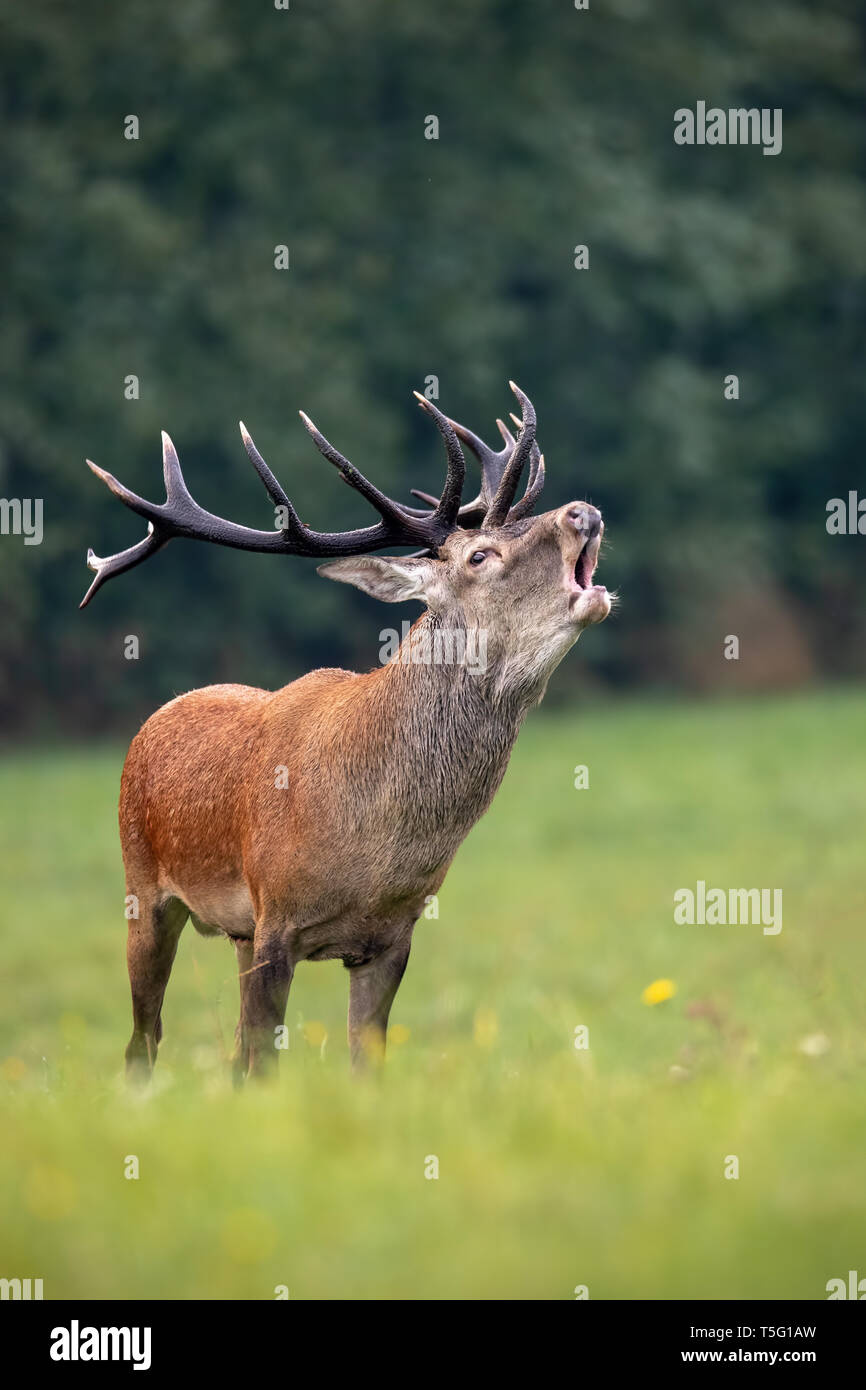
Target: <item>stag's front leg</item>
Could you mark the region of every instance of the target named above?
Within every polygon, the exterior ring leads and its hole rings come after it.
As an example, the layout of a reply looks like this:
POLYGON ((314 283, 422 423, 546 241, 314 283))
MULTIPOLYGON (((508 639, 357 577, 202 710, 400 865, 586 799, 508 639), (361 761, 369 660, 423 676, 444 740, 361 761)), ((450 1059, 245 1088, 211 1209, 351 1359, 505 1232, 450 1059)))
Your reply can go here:
POLYGON ((391 1007, 408 961, 411 943, 411 933, 367 963, 350 967, 350 986, 348 1020, 348 1037, 353 1071, 361 1072, 370 1064, 377 1065, 384 1061, 386 1032, 391 1007))
MULTIPOLYGON (((240 1026, 239 1052, 249 1058, 247 1074, 253 1076, 271 1076, 276 1070, 280 1038, 293 972, 288 946, 288 932, 282 923, 274 929, 264 924, 256 927, 251 964, 244 972, 241 983, 242 1007, 240 1026)), ((248 958, 246 951, 239 959, 248 958)))

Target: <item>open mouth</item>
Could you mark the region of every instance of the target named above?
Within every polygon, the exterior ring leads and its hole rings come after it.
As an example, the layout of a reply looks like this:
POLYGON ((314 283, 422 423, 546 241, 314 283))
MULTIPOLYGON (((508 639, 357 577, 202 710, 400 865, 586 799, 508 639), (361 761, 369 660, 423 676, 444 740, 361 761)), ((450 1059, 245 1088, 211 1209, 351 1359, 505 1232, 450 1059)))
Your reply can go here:
POLYGON ((596 536, 585 542, 576 561, 573 576, 573 582, 576 590, 583 591, 591 587, 600 545, 600 537, 596 536))

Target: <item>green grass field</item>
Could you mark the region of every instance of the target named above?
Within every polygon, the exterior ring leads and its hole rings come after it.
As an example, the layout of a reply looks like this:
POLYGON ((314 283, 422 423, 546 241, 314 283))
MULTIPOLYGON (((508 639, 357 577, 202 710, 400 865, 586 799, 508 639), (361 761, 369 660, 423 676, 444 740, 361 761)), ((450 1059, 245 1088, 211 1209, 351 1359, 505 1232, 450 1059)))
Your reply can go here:
POLYGON ((864 744, 866 701, 859 691, 705 705, 629 704, 530 718, 494 807, 465 843, 441 893, 438 919, 419 922, 410 966, 394 1007, 388 1063, 383 1083, 350 1081, 345 1036, 346 974, 338 962, 301 967, 288 1006, 291 1043, 277 1085, 232 1091, 227 1066, 236 1016, 235 956, 228 944, 184 932, 164 1011, 165 1034, 153 1093, 138 1099, 121 1085, 121 1059, 131 1026, 124 956, 123 884, 114 813, 122 749, 6 754, 0 770, 4 1006, 0 1023, 0 1276, 44 1278, 45 1297, 270 1299, 285 1285, 291 1298, 573 1298, 582 1284, 593 1298, 826 1298, 826 1281, 866 1267, 866 1205, 864 744), (782 888, 784 929, 773 937, 756 925, 675 925, 672 895, 701 878, 710 886, 782 888), (651 1005, 642 991, 663 978, 675 982, 674 997, 651 1005), (590 789, 574 789, 575 765, 588 764, 590 789), (574 1048, 576 1027, 588 1027, 589 1049, 574 1048), (139 1178, 125 1178, 129 1155, 138 1157, 139 1178))

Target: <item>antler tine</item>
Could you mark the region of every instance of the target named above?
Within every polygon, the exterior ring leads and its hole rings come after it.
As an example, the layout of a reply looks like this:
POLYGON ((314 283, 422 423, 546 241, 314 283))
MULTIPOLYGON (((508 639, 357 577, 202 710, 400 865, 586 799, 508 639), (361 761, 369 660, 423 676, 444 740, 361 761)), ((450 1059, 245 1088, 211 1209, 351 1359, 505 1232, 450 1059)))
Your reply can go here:
MULTIPOLYGON (((125 505, 148 520, 148 534, 143 540, 121 552, 107 557, 98 557, 91 548, 87 553, 87 566, 95 572, 95 577, 78 607, 84 608, 108 579, 137 566, 165 545, 173 533, 163 522, 164 508, 148 502, 124 486, 111 474, 88 459, 87 465, 125 505)), ((168 434, 163 431, 163 472, 168 504, 181 509, 186 505, 195 505, 186 487, 175 448, 168 434)))
POLYGON ((82 609, 88 604, 102 585, 115 574, 131 569, 142 562, 161 548, 165 541, 158 540, 155 536, 153 526, 150 522, 148 535, 140 542, 117 554, 104 558, 97 557, 92 549, 87 550, 87 566, 95 572, 95 576, 78 607, 82 609))
POLYGON ((152 503, 130 491, 113 476, 88 460, 89 467, 124 504, 148 521, 148 535, 136 545, 104 559, 88 551, 87 563, 97 573, 80 606, 85 607, 106 580, 138 565, 176 537, 206 541, 248 551, 288 554, 322 558, 362 554, 392 546, 418 546, 434 553, 456 526, 466 465, 456 435, 443 415, 431 409, 445 440, 448 456, 448 470, 442 496, 432 512, 417 513, 388 498, 330 444, 302 411, 301 419, 322 454, 339 469, 342 478, 378 509, 382 521, 373 526, 340 533, 317 532, 303 524, 289 498, 259 452, 242 422, 240 428, 246 451, 275 506, 285 509, 286 517, 281 528, 268 531, 255 530, 214 515, 197 504, 186 487, 176 450, 167 434, 163 433, 163 467, 167 500, 162 504, 152 503))
POLYGON ((256 446, 243 421, 239 421, 239 428, 247 454, 264 484, 269 495, 276 506, 283 506, 287 508, 290 515, 296 514, 293 506, 281 485, 266 463, 256 446))
MULTIPOLYGON (((500 418, 496 418, 496 424, 505 442, 506 447, 508 451, 512 451, 516 445, 516 441, 510 430, 500 418)), ((521 422, 511 415, 512 420, 519 426, 521 422)))
POLYGON ((450 423, 461 440, 469 446, 482 466, 482 470, 496 469, 506 454, 506 450, 496 451, 489 446, 469 428, 452 419, 450 423))
POLYGON ((461 510, 461 521, 465 524, 479 512, 483 516, 494 496, 513 446, 506 441, 504 447, 498 451, 491 448, 472 431, 452 419, 451 424, 460 439, 471 449, 481 466, 481 481, 478 495, 472 501, 465 504, 461 510))
POLYGON ((399 503, 389 498, 377 488, 347 459, 330 443, 307 415, 303 411, 299 411, 300 418, 316 446, 325 458, 337 468, 343 480, 368 500, 379 512, 383 519, 399 525, 405 520, 404 512, 399 503))
POLYGON ((465 480, 465 459, 456 433, 451 422, 428 398, 415 390, 414 394, 422 408, 432 416, 445 442, 448 461, 448 467, 445 485, 439 502, 434 504, 436 508, 435 515, 452 530, 456 526, 461 504, 462 491, 465 480))
MULTIPOLYGON (((527 416, 527 430, 516 439, 503 421, 497 418, 496 424, 504 441, 504 447, 498 451, 491 448, 472 431, 454 420, 448 420, 456 434, 472 451, 481 465, 481 486, 477 496, 459 508, 458 523, 467 529, 497 524, 491 510, 508 468, 512 465, 515 471, 513 498, 525 460, 528 446, 529 472, 526 490, 522 498, 507 510, 507 520, 518 520, 530 514, 544 486, 545 474, 542 456, 535 438, 535 413, 527 397, 510 382, 521 403, 525 401, 531 416, 527 416), (515 456, 519 445, 522 452, 515 456)), ((435 508, 439 499, 413 488, 411 494, 435 508)), ((524 421, 512 414, 520 432, 524 430, 524 421)), ((419 517, 430 514, 412 507, 411 513, 419 517)))
POLYGON ((545 480, 545 471, 544 458, 538 450, 538 445, 533 444, 533 455, 530 465, 530 478, 525 492, 522 498, 510 508, 508 520, 520 520, 530 514, 543 489, 545 480))
MULTIPOLYGON (((427 503, 434 509, 438 507, 439 503, 439 499, 430 494, 418 489, 413 488, 409 490, 412 495, 427 503)), ((413 515, 424 515, 421 509, 411 509, 413 515)))
POLYGON ((516 443, 503 473, 494 497, 483 520, 484 527, 494 527, 502 525, 508 517, 524 465, 531 454, 536 432, 536 416, 531 401, 511 380, 509 385, 521 405, 522 418, 516 443))

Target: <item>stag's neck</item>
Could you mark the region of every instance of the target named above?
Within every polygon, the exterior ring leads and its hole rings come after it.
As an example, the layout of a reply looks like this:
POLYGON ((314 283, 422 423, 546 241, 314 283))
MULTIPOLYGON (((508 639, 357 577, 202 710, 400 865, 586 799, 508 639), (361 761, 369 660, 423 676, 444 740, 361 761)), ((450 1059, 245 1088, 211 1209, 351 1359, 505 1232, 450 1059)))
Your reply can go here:
POLYGON ((368 677, 368 718, 374 722, 375 744, 387 770, 386 796, 426 833, 463 833, 488 807, 503 777, 515 741, 527 711, 542 695, 542 689, 510 688, 482 643, 463 638, 460 628, 447 629, 428 612, 410 630, 392 661, 368 677))

